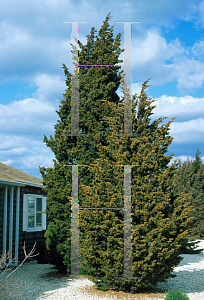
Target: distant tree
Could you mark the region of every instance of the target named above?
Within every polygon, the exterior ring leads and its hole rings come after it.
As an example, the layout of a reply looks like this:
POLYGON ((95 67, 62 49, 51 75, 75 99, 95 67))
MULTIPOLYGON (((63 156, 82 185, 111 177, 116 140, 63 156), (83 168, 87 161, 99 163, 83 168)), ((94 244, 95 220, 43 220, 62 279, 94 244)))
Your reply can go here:
POLYGON ((173 191, 174 195, 183 192, 189 194, 189 201, 185 205, 185 207, 192 206, 194 207, 194 211, 189 214, 194 217, 193 223, 193 227, 188 234, 184 242, 185 246, 186 247, 182 246, 182 251, 186 253, 197 253, 190 250, 192 252, 189 252, 190 245, 194 245, 196 243, 188 243, 200 239, 204 239, 204 222, 203 218, 204 210, 204 166, 201 159, 200 155, 199 147, 196 153, 195 160, 190 162, 187 157, 187 161, 184 161, 182 166, 180 159, 179 162, 179 167, 176 175, 174 178, 173 187, 173 191))
MULTIPOLYGON (((186 193, 190 196, 192 196, 191 188, 192 186, 192 177, 194 173, 193 172, 191 165, 191 163, 187 157, 187 161, 183 163, 183 166, 180 159, 179 161, 178 159, 179 166, 177 170, 177 172, 174 176, 173 186, 174 186, 173 190, 173 194, 176 195, 177 195, 182 192, 186 193)), ((190 199, 189 198, 189 202, 185 204, 186 206, 190 203, 190 199)))
POLYGON ((192 194, 192 201, 188 204, 193 206, 195 210, 195 211, 190 214, 195 217, 192 230, 190 235, 192 240, 200 239, 204 239, 204 188, 204 165, 202 164, 198 170, 197 172, 198 173, 193 175, 193 180, 191 192, 192 194))
POLYGON ((196 154, 195 159, 192 163, 192 168, 194 172, 194 174, 197 174, 198 170, 199 171, 202 164, 202 161, 200 156, 198 155, 202 153, 200 152, 198 147, 196 154))

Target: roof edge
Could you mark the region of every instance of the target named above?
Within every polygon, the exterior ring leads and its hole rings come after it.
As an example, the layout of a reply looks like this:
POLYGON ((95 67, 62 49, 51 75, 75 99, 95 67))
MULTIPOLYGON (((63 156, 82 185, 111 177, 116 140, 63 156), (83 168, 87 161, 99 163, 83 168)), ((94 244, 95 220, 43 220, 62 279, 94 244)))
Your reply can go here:
POLYGON ((43 186, 43 184, 40 184, 29 182, 19 180, 15 180, 18 182, 25 185, 36 187, 42 188, 43 186))
POLYGON ((43 188, 43 184, 39 184, 30 182, 22 181, 18 180, 14 181, 4 180, 0 179, 0 185, 2 185, 7 186, 5 185, 18 186, 23 187, 27 186, 31 186, 36 187, 43 188))
POLYGON ((0 185, 9 185, 16 186, 25 187, 25 184, 19 182, 4 180, 0 179, 0 185))

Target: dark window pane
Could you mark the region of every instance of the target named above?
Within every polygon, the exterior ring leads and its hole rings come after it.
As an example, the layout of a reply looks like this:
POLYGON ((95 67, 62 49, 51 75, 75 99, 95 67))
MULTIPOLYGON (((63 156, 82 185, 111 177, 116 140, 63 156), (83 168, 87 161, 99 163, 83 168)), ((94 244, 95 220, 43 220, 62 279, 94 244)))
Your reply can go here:
POLYGON ((42 214, 40 213, 36 213, 36 227, 41 227, 42 225, 42 220, 41 222, 42 214))
POLYGON ((36 211, 42 211, 42 198, 38 198, 36 199, 37 201, 36 211))

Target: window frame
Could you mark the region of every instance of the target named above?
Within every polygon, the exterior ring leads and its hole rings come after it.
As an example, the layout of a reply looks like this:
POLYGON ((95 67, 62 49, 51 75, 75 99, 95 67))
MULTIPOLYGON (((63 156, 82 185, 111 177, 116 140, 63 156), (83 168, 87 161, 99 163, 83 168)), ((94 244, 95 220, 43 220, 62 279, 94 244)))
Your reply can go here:
POLYGON ((38 194, 23 194, 23 231, 29 232, 33 232, 46 230, 46 215, 45 211, 46 207, 46 200, 47 198, 42 195, 38 194), (32 228, 28 227, 28 222, 29 214, 28 209, 29 197, 34 197, 34 228, 32 228), (37 207, 37 198, 41 198, 42 199, 42 203, 41 220, 41 226, 39 227, 36 226, 36 217, 38 212, 39 214, 39 211, 36 211, 37 207))

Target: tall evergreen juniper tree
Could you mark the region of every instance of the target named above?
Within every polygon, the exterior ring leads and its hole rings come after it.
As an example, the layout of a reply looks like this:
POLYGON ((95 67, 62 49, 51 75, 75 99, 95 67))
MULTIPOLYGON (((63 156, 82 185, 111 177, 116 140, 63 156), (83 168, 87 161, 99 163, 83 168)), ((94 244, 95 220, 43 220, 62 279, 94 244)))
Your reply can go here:
MULTIPOLYGON (((54 168, 39 168, 44 181, 45 190, 47 194, 47 215, 50 222, 46 232, 46 242, 52 263, 61 271, 70 273, 70 254, 71 218, 70 214, 71 210, 71 180, 72 172, 71 167, 63 167, 64 164, 76 164, 89 166, 96 158, 100 157, 96 147, 100 139, 103 145, 107 145, 106 138, 106 132, 108 128, 108 124, 102 121, 102 116, 111 116, 110 108, 105 106, 101 99, 105 99, 110 102, 122 102, 116 92, 120 84, 123 71, 119 72, 120 66, 108 67, 79 67, 79 128, 88 137, 80 136, 62 136, 62 134, 71 134, 71 74, 63 63, 64 73, 66 77, 66 83, 67 89, 64 98, 61 102, 60 108, 57 112, 61 120, 55 126, 55 136, 48 139, 45 135, 43 140, 55 155, 54 168)), ((80 65, 113 65, 123 62, 118 59, 120 54, 125 50, 120 50, 120 40, 121 34, 117 35, 114 42, 113 37, 113 26, 109 30, 109 14, 99 32, 99 36, 94 40, 96 31, 93 26, 91 31, 91 35, 87 35, 88 39, 85 46, 79 41, 79 46, 82 50, 78 53, 80 65)), ((79 205, 82 206, 84 196, 80 186, 83 181, 86 185, 90 185, 95 175, 86 167, 79 167, 79 205)))
MULTIPOLYGON (((46 144, 55 154, 57 160, 53 168, 40 168, 47 194, 48 217, 50 221, 46 234, 49 254, 54 258, 52 262, 59 270, 63 270, 70 274, 71 208, 71 168, 61 165, 74 162, 75 157, 77 164, 89 165, 86 167, 79 167, 79 207, 124 207, 124 168, 115 165, 140 165, 131 169, 132 201, 132 250, 133 276, 142 278, 136 279, 123 280, 114 278, 123 276, 123 260, 124 210, 79 210, 79 247, 81 271, 97 284, 99 289, 112 289, 135 293, 147 287, 147 283, 155 284, 175 275, 171 275, 174 266, 178 265, 182 259, 179 255, 181 243, 191 225, 193 217, 187 217, 192 207, 185 208, 183 204, 188 201, 187 195, 182 193, 174 197, 171 192, 173 177, 176 171, 176 163, 166 167, 173 155, 164 156, 173 138, 167 135, 171 121, 161 127, 157 126, 164 118, 156 119, 151 125, 149 117, 153 108, 145 92, 148 80, 144 82, 139 98, 133 95, 132 112, 132 126, 133 134, 140 134, 140 137, 122 136, 115 135, 123 132, 123 104, 115 93, 123 77, 117 75, 117 67, 85 68, 80 69, 79 75, 80 99, 79 103, 80 121, 80 127, 84 133, 88 133, 88 137, 62 137, 62 133, 70 134, 70 109, 71 105, 70 82, 70 74, 65 66, 64 67, 68 89, 58 113, 61 119, 55 127, 55 139, 43 137, 46 144), (138 103, 137 117, 135 109, 138 103)), ((82 51, 79 55, 79 64, 117 64, 120 52, 119 47, 112 45, 112 31, 106 34, 108 16, 99 33, 100 38, 94 42, 93 30, 86 47, 82 47, 82 51), (110 50, 116 50, 117 54, 110 50)), ((117 37, 114 45, 118 45, 120 36, 117 37)), ((124 95, 127 90, 124 80, 124 95)))

